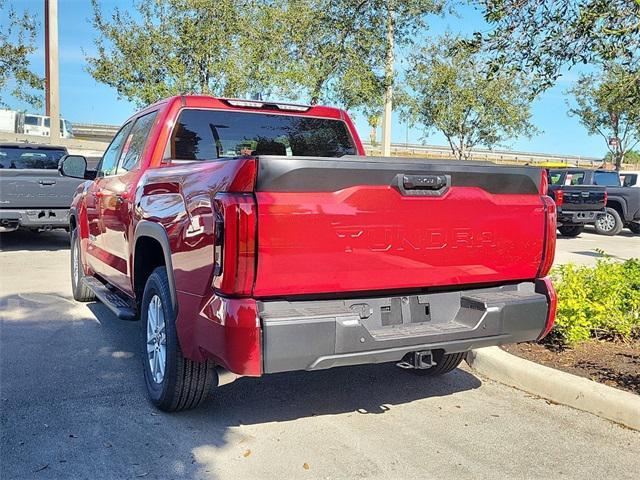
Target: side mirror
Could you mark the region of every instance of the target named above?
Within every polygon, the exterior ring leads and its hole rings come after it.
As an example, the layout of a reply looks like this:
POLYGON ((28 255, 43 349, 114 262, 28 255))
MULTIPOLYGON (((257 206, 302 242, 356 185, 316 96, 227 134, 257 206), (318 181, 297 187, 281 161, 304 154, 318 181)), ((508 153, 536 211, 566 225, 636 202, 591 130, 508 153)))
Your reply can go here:
POLYGON ((61 175, 74 178, 85 179, 87 171, 87 161, 85 157, 80 155, 64 155, 59 161, 58 166, 58 170, 61 175))

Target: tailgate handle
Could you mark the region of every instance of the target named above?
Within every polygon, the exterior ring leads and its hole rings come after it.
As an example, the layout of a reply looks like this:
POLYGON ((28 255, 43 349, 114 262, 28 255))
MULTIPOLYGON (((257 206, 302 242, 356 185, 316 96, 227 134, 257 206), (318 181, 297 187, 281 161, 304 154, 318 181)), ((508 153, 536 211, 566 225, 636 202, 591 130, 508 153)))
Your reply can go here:
POLYGON ((451 176, 443 174, 423 175, 416 175, 400 174, 398 177, 398 187, 403 195, 416 196, 439 196, 444 194, 451 184, 451 176))

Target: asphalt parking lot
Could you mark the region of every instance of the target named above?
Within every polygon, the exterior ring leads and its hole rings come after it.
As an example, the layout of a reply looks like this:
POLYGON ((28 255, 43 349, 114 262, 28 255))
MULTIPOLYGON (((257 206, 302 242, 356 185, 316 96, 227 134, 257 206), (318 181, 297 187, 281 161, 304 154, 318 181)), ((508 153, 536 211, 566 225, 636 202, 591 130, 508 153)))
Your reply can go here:
MULTIPOLYGON (((280 374, 257 379, 243 379, 219 389, 203 409, 176 414, 161 414, 147 402, 138 353, 138 323, 119 321, 99 303, 79 304, 71 300, 67 235, 63 231, 36 235, 21 232, 0 236, 0 479, 43 478, 296 478, 539 478, 636 478, 640 469, 640 433, 573 409, 557 405, 481 378, 465 367, 439 379, 418 378, 391 365, 343 368, 321 372, 280 374)), ((624 236, 607 238, 585 233, 580 238, 558 240, 558 261, 595 262, 594 249, 598 247, 619 258, 638 254, 639 237, 624 236)))

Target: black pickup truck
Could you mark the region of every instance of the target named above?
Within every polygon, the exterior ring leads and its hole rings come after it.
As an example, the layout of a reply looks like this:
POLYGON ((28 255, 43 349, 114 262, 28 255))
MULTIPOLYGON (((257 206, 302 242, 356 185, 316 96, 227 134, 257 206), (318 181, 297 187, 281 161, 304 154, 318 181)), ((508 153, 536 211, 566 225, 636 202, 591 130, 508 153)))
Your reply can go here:
POLYGON ((585 224, 594 224, 606 214, 607 195, 606 188, 599 186, 587 186, 574 183, 574 178, 567 175, 566 170, 548 170, 549 186, 549 194, 555 201, 557 208, 558 229, 561 235, 569 237, 576 237, 582 232, 585 224))
POLYGON ((612 236, 617 234, 625 227, 629 228, 634 234, 640 234, 640 189, 633 187, 623 187, 619 173, 614 171, 585 169, 581 168, 570 168, 566 169, 556 169, 550 170, 549 175, 552 180, 558 175, 562 178, 558 181, 563 185, 597 186, 606 188, 607 198, 605 214, 597 219, 594 226, 599 234, 612 236))
POLYGON ((81 180, 60 176, 57 169, 59 159, 68 153, 66 147, 26 143, 0 143, 0 232, 8 232, 22 228, 39 231, 55 228, 68 228, 68 213, 73 195, 81 180))

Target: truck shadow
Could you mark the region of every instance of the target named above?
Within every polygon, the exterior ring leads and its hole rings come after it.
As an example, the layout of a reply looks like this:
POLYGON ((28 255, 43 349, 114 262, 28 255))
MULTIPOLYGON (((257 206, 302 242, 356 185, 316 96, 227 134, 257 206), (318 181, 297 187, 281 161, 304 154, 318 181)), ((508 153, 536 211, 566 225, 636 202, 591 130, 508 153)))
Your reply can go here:
POLYGON ((81 304, 54 291, 0 297, 0 362, 2 369, 0 423, 5 433, 0 441, 4 455, 0 477, 24 479, 45 465, 38 478, 88 478, 101 471, 105 478, 164 477, 198 478, 214 476, 213 472, 229 454, 226 447, 237 442, 247 434, 240 426, 292 421, 303 418, 346 413, 357 416, 384 414, 396 406, 431 397, 437 397, 480 387, 481 381, 461 369, 436 379, 418 377, 389 364, 350 367, 314 372, 297 372, 242 379, 213 391, 210 400, 198 410, 169 414, 158 411, 148 402, 141 370, 142 357, 139 353, 139 322, 120 321, 100 303, 81 304), (215 452, 215 466, 211 462, 210 452, 215 452))
POLYGON ((61 229, 45 232, 35 232, 21 229, 16 231, 4 233, 0 233, 0 251, 6 252, 23 251, 53 251, 69 249, 69 235, 66 231, 61 229))

